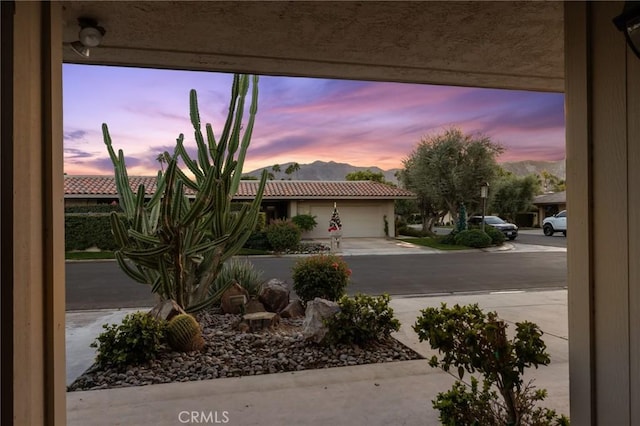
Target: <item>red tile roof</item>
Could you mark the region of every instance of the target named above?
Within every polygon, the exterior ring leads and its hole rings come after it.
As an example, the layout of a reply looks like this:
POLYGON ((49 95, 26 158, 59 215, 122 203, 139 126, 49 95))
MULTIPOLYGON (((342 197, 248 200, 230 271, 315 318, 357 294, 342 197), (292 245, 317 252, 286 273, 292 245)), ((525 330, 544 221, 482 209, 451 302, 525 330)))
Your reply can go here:
MULTIPOLYGON (((384 199, 415 198, 415 194, 407 190, 371 181, 299 181, 293 180, 283 181, 267 181, 263 199, 384 199)), ((113 198, 117 196, 114 176, 77 176, 65 175, 65 198, 113 198)), ((156 188, 156 178, 145 176, 130 176, 129 179, 134 193, 140 184, 144 184, 146 193, 151 196, 156 188)), ((241 181, 235 199, 253 199, 257 191, 259 181, 241 181)))

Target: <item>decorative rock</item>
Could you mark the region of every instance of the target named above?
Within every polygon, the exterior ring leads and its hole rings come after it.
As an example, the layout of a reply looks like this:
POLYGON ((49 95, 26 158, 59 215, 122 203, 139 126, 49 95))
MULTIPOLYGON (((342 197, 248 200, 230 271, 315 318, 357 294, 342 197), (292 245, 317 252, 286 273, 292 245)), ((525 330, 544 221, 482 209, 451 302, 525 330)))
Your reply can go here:
POLYGON ((327 332, 327 328, 324 324, 323 320, 334 315, 340 311, 339 305, 335 302, 320 298, 315 298, 314 300, 307 303, 304 322, 303 323, 303 335, 306 340, 311 340, 319 344, 324 338, 327 332))
POLYGON ((252 298, 245 306, 245 310, 244 312, 248 314, 253 313, 262 312, 266 312, 266 310, 264 306, 261 302, 257 300, 252 298))
POLYGON ((237 283, 234 283, 231 287, 224 292, 221 298, 221 307, 223 312, 227 314, 238 314, 242 312, 247 301, 248 297, 248 292, 241 286, 237 283))
POLYGON ((174 317, 180 314, 187 314, 174 300, 169 299, 169 300, 162 301, 157 304, 153 307, 149 313, 152 316, 157 319, 168 321, 174 317))
POLYGON ((301 317, 305 315, 305 310, 302 304, 299 300, 294 300, 287 305, 280 313, 280 318, 296 318, 301 317))
POLYGON ((243 320, 248 324, 251 331, 253 332, 267 328, 277 326, 279 322, 279 318, 278 314, 270 312, 261 312, 255 313, 247 314, 243 316, 243 320))
POLYGON ((279 312, 289 304, 289 290, 287 286, 283 281, 276 279, 272 279, 262 286, 262 290, 259 296, 259 301, 262 302, 267 311, 272 312, 279 312))

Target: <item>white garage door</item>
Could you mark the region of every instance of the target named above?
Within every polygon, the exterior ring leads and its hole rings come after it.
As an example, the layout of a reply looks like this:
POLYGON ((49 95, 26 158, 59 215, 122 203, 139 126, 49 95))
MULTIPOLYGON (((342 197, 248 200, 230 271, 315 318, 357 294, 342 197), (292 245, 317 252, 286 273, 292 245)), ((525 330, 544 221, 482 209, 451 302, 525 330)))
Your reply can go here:
MULTIPOLYGON (((360 204, 354 204, 338 203, 338 209, 342 225, 343 237, 384 237, 384 207, 380 203, 360 204)), ((329 204, 315 204, 311 203, 309 207, 310 214, 316 217, 318 224, 314 230, 304 235, 305 238, 328 238, 328 227, 333 209, 333 203, 329 204)))

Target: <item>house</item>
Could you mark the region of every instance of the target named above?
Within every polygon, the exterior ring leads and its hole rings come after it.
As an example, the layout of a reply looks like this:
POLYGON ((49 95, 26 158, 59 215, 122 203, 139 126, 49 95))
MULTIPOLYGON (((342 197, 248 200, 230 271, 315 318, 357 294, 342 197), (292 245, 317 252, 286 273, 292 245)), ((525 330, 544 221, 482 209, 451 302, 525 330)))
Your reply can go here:
MULTIPOLYGON (((343 237, 385 237, 385 217, 389 235, 394 235, 394 199, 414 199, 416 195, 407 190, 373 181, 319 181, 274 180, 266 182, 262 203, 262 210, 266 213, 267 221, 279 218, 290 218, 299 214, 309 214, 316 217, 318 225, 315 229, 303 235, 304 238, 329 238, 327 228, 335 203, 340 214, 342 225, 343 237)), ((64 181, 65 191, 65 206, 104 204, 110 204, 118 200, 114 176, 81 176, 65 175, 64 181)), ((250 201, 254 199, 260 182, 253 180, 241 181, 234 201, 250 201)), ((142 184, 150 198, 156 190, 156 178, 145 176, 130 176, 130 182, 133 190, 137 191, 138 186, 142 184)))
POLYGON ((0 305, 2 425, 65 425, 65 299, 62 63, 151 67, 400 82, 565 92, 568 191, 566 200, 572 211, 572 230, 567 241, 571 421, 577 425, 640 425, 640 259, 640 166, 640 60, 612 21, 626 6, 622 1, 514 2, 133 2, 81 1, 0 1, 0 141, 0 292, 0 305), (92 17, 107 29, 102 46, 92 48, 89 57, 79 57, 69 46, 78 39, 80 17, 92 17), (612 228, 609 218, 613 207, 617 225, 612 228))
POLYGON ((537 225, 541 227, 544 218, 551 216, 563 210, 566 210, 566 191, 561 191, 561 192, 542 194, 535 197, 532 203, 538 208, 537 221, 537 225))

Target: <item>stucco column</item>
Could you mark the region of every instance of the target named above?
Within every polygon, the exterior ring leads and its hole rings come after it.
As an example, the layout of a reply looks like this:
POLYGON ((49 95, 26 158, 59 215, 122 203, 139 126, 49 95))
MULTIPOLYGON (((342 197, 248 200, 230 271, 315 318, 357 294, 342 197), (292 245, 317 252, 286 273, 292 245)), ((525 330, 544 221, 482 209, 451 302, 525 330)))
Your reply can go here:
POLYGON ((7 59, 13 72, 11 138, 2 140, 2 144, 11 144, 11 150, 3 150, 3 176, 11 175, 11 179, 2 182, 3 206, 10 206, 12 213, 3 212, 3 239, 9 239, 2 247, 3 262, 9 258, 9 267, 2 271, 3 297, 3 316, 2 335, 12 337, 3 343, 3 356, 8 356, 10 367, 3 366, 2 388, 3 408, 1 425, 64 425, 66 420, 65 391, 65 341, 64 314, 65 310, 62 123, 62 24, 60 3, 15 2, 13 18, 13 53, 7 59))
POLYGON ((570 217, 568 236, 569 329, 571 415, 573 424, 588 425, 640 425, 640 318, 640 212, 640 62, 626 46, 624 37, 612 23, 612 18, 622 12, 623 2, 567 2, 565 6, 565 38, 567 126, 567 205, 570 217))

